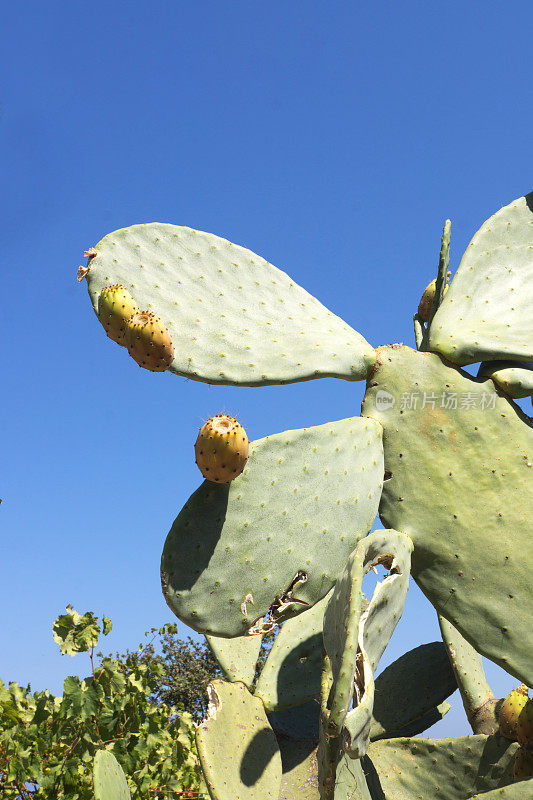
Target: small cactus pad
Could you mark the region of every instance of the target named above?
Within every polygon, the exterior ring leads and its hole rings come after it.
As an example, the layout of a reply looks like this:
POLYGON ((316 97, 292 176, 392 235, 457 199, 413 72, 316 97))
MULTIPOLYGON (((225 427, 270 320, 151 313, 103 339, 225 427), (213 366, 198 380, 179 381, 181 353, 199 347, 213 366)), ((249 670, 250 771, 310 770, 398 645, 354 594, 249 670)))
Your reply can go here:
POLYGON ((237 419, 225 414, 218 414, 208 420, 201 428, 195 444, 195 452, 196 462, 204 478, 216 483, 228 483, 242 472, 248 458, 249 448, 249 443, 247 435, 244 429, 237 419))
POLYGON ((429 349, 440 353, 456 364, 464 365, 484 360, 507 359, 533 361, 533 318, 531 312, 533 301, 533 193, 515 201, 502 209, 485 222, 469 244, 447 293, 432 322, 429 334, 429 349))
POLYGON ((368 784, 373 796, 390 800, 455 800, 504 786, 512 782, 514 755, 517 745, 499 736, 478 735, 444 739, 412 738, 381 740, 370 744, 364 766, 368 784))
POLYGON ((322 632, 324 611, 329 600, 330 593, 310 609, 284 623, 274 643, 258 680, 255 692, 263 701, 267 712, 304 703, 320 694, 320 682, 322 655, 322 632))
POLYGON ((198 726, 196 736, 198 751, 203 772, 212 800, 278 800, 280 791, 282 770, 280 753, 276 738, 269 724, 261 701, 251 695, 243 684, 216 680, 208 685, 209 705, 207 718, 198 726))
POLYGON ((491 381, 480 382, 462 371, 444 364, 439 356, 398 345, 379 348, 376 366, 369 380, 362 412, 383 424, 386 479, 380 505, 381 522, 408 534, 415 544, 411 572, 427 598, 478 651, 530 686, 533 682, 533 660, 525 642, 530 641, 533 612, 533 585, 530 574, 533 555, 533 494, 530 490, 533 473, 533 430, 524 414, 510 401, 500 396, 491 381))
POLYGON ((528 688, 523 684, 511 691, 505 698, 501 704, 499 710, 499 733, 513 741, 517 741, 517 726, 520 713, 528 701, 528 688))
POLYGON ((516 730, 517 740, 520 744, 529 748, 533 749, 533 699, 528 699, 521 710, 518 717, 516 730))
POLYGON ((112 753, 106 750, 98 750, 95 756, 94 765, 93 782, 94 786, 95 800, 130 800, 131 796, 123 770, 112 753))
POLYGON ((256 665, 260 652, 262 639, 261 635, 251 636, 241 636, 230 639, 207 634, 206 638, 210 648, 229 682, 241 681, 251 690, 255 675, 256 665))
POLYGON ((457 687, 456 679, 450 665, 445 645, 441 642, 433 642, 421 645, 406 653, 391 664, 375 679, 373 716, 370 732, 370 739, 387 737, 433 710, 455 691, 457 687))
POLYGON ((125 332, 125 343, 131 357, 142 367, 151 371, 158 372, 165 371, 172 361, 174 353, 174 347, 168 331, 160 318, 150 311, 139 311, 128 320, 125 332))
POLYGON ((478 371, 478 377, 491 378, 497 386, 509 396, 515 399, 533 396, 533 363, 496 360, 491 362, 483 362, 478 371))
POLYGON ((96 312, 100 292, 105 285, 119 283, 126 287, 140 307, 148 309, 161 318, 174 344, 175 352, 168 370, 189 378, 216 384, 263 385, 285 383, 329 376, 355 380, 364 379, 374 359, 374 351, 365 339, 282 272, 254 253, 217 236, 170 224, 150 223, 121 229, 109 234, 96 245, 87 278, 89 293, 96 312))
POLYGON ((373 693, 373 672, 401 615, 407 594, 412 543, 408 537, 396 530, 374 531, 359 542, 338 579, 324 615, 324 648, 331 661, 332 685, 328 701, 328 729, 339 735, 345 722, 355 689, 356 695, 349 733, 353 743, 361 736, 360 748, 364 751, 371 721, 373 693), (372 566, 381 563, 390 571, 387 577, 377 584, 367 610, 362 614, 361 589, 364 576, 372 566))
POLYGON ((107 336, 123 347, 125 344, 125 333, 128 321, 134 314, 138 312, 138 308, 134 300, 124 286, 120 285, 104 286, 98 297, 98 306, 97 315, 106 332, 107 336))
POLYGON ((316 427, 277 434, 251 443, 249 460, 243 473, 229 484, 219 485, 206 481, 189 499, 175 521, 165 543, 161 565, 162 587, 168 605, 179 618, 199 632, 231 637, 244 634, 266 615, 274 622, 303 611, 326 595, 359 539, 369 532, 376 514, 383 478, 381 426, 373 421, 353 418, 316 427))
MULTIPOLYGON (((519 747, 515 754, 514 769, 514 779, 518 781, 527 778, 533 777, 533 750, 522 747, 519 747)), ((533 782, 529 790, 533 792, 533 782)))

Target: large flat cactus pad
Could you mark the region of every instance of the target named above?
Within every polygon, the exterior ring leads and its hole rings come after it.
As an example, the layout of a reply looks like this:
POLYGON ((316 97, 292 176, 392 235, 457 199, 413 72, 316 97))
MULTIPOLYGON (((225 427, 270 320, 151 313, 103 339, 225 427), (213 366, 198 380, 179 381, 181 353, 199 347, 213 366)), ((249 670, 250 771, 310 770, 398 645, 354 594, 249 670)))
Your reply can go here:
POLYGON ((141 309, 154 312, 168 329, 174 346, 174 358, 168 369, 179 375, 213 384, 268 385, 332 376, 353 380, 365 378, 374 358, 374 351, 364 338, 281 271, 251 251, 212 234, 166 223, 149 223, 124 228, 108 234, 95 247, 96 255, 90 259, 87 280, 93 308, 97 312, 99 295, 104 285, 123 284, 141 309))
POLYGON ((380 421, 384 428, 385 480, 379 512, 383 523, 406 533, 414 542, 411 573, 427 597, 476 649, 528 685, 533 685, 533 659, 526 643, 531 641, 531 620, 533 616, 533 583, 530 576, 533 559, 533 430, 527 418, 513 402, 499 395, 491 380, 478 380, 445 363, 435 354, 418 352, 399 345, 379 348, 376 368, 370 377, 362 413, 380 421))

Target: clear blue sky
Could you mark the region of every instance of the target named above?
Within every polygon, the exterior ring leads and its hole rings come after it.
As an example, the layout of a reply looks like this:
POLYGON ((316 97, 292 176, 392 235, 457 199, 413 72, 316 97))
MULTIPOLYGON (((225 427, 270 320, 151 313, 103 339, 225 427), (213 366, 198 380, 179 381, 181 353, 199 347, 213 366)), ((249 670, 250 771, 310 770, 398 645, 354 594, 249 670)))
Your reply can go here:
MULTIPOLYGON (((444 218, 452 217, 452 268, 480 224, 498 208, 532 189, 531 2, 325 2, 114 1, 18 2, 3 7, 0 96, 2 317, 1 624, 0 678, 60 692, 65 675, 87 673, 83 657, 61 657, 51 637, 51 622, 67 605, 111 616, 115 630, 102 644, 117 651, 137 645, 146 629, 170 620, 159 587, 158 567, 163 542, 173 518, 202 478, 194 465, 193 445, 200 423, 220 408, 239 414, 251 438, 359 414, 363 385, 331 380, 262 389, 216 388, 141 370, 106 338, 91 309, 86 289, 74 279, 83 251, 117 228, 140 222, 166 221, 210 231, 251 248, 284 270, 376 345, 400 341, 413 345, 412 316, 424 286, 433 278, 444 218)), ((434 614, 413 584, 406 613, 383 662, 420 643, 437 637, 434 614)), ((437 728, 443 736, 468 731, 461 709, 437 728)), ((516 683, 491 668, 496 691, 501 694, 516 683)))

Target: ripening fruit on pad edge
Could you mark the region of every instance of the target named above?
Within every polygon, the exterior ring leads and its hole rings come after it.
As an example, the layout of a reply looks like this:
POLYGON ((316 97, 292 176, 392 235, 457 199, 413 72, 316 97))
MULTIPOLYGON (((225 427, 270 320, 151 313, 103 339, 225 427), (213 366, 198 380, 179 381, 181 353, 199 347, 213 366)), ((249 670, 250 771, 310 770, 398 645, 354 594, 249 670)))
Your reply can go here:
POLYGON ((499 713, 499 733, 513 741, 517 741, 517 724, 520 713, 528 701, 528 691, 526 686, 523 684, 508 694, 501 705, 499 713))
MULTIPOLYGON (((419 304, 418 311, 419 316, 424 322, 428 323, 436 288, 436 279, 433 279, 428 285, 424 291, 419 304)), ((448 287, 448 282, 444 289, 444 294, 446 294, 448 287)), ((447 281, 451 274, 451 270, 447 272, 447 281)))
POLYGON ((158 372, 166 370, 173 360, 174 354, 174 347, 168 331, 159 317, 148 311, 140 311, 132 316, 127 323, 125 337, 125 342, 131 357, 142 367, 152 371, 158 372))
POLYGON ((200 430, 195 445, 196 463, 205 479, 218 483, 228 483, 239 475, 243 470, 248 458, 249 442, 245 430, 235 418, 224 414, 218 414, 208 420, 200 430))
POLYGON ((514 780, 521 780, 525 778, 533 777, 533 751, 522 748, 524 747, 519 747, 516 752, 514 763, 514 780))
POLYGON ((123 347, 125 344, 125 333, 128 321, 132 316, 138 312, 138 307, 133 298, 124 286, 117 284, 116 285, 106 286, 101 290, 98 300, 98 318, 105 330, 108 337, 123 347))
POLYGON ((533 700, 529 699, 522 709, 518 717, 517 726, 517 740, 520 744, 529 748, 533 748, 533 700))

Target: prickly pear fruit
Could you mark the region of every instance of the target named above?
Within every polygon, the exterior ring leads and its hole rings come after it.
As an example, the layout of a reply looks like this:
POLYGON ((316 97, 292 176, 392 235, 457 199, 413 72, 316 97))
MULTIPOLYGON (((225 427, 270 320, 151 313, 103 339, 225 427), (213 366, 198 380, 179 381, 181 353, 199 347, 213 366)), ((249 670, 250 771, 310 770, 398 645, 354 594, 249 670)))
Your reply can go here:
POLYGON ((172 362, 174 355, 174 347, 168 331, 159 317, 149 311, 140 311, 132 315, 126 324, 125 342, 131 357, 142 367, 155 372, 165 371, 172 362))
POLYGON ((520 744, 529 748, 533 748, 533 700, 529 699, 523 707, 518 717, 517 726, 517 740, 520 744))
POLYGON ((514 779, 519 780, 530 777, 533 777, 533 751, 519 746, 515 754, 514 767, 514 779))
POLYGON ((106 331, 107 336, 123 347, 125 344, 125 333, 128 319, 139 310, 134 300, 125 287, 119 284, 117 285, 105 286, 100 293, 98 301, 98 318, 106 331))
MULTIPOLYGON (((419 304, 418 310, 418 314, 421 320, 428 323, 436 288, 436 279, 434 279, 425 289, 419 304)), ((449 287, 448 288, 448 282, 443 290, 445 295, 449 287)), ((448 271, 447 276, 447 282, 451 274, 451 271, 448 271)))
POLYGON ((200 430, 195 445, 196 463, 205 478, 211 481, 219 483, 228 483, 238 476, 243 470, 248 458, 249 442, 245 430, 235 418, 224 414, 218 414, 208 420, 200 430))
POLYGON ((520 713, 528 701, 528 688, 523 684, 508 694, 502 703, 499 713, 499 733, 515 742, 517 739, 517 724, 520 713))

